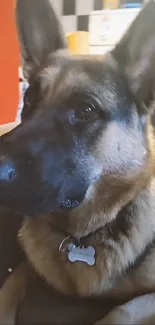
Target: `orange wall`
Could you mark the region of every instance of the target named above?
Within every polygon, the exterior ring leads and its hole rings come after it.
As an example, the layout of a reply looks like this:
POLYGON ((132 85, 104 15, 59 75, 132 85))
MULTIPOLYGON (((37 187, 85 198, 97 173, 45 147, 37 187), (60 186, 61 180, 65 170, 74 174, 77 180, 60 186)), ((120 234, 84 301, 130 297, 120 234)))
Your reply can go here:
POLYGON ((16 33, 14 14, 14 10, 15 0, 0 0, 0 124, 2 124, 14 121, 17 113, 17 109, 19 100, 19 88, 18 77, 19 55, 19 51, 16 33))

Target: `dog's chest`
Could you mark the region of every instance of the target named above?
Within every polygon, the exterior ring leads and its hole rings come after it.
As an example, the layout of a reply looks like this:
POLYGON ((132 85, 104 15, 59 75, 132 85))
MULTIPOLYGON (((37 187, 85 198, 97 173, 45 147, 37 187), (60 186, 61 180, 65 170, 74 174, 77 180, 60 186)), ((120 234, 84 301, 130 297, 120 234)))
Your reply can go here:
POLYGON ((128 270, 124 276, 110 292, 109 291, 110 296, 123 298, 127 298, 128 299, 133 297, 139 295, 145 294, 150 292, 154 292, 155 288, 155 245, 153 244, 147 252, 145 256, 143 256, 139 259, 139 263, 135 264, 135 266, 128 270))

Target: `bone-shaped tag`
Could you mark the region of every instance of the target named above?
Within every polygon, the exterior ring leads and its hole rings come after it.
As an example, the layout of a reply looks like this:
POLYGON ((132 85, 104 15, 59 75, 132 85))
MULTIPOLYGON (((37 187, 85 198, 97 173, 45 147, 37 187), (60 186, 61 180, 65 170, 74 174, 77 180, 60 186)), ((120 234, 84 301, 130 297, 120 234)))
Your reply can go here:
POLYGON ((77 246, 73 245, 75 244, 70 244, 68 247, 68 258, 70 262, 75 262, 77 261, 84 262, 91 266, 95 264, 95 249, 91 246, 86 247, 82 246, 83 247, 77 246))

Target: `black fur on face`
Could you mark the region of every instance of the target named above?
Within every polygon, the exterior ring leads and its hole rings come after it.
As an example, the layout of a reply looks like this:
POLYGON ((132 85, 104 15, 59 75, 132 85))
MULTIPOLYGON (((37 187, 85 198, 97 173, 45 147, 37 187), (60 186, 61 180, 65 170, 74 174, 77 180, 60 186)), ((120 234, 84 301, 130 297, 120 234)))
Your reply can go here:
POLYGON ((31 4, 31 0, 26 0, 18 4, 18 21, 23 54, 26 58, 27 66, 24 67, 30 85, 25 95, 22 117, 22 124, 5 137, 1 143, 0 176, 0 203, 4 205, 8 204, 11 208, 26 214, 34 215, 52 211, 58 208, 75 208, 85 200, 92 184, 102 183, 108 199, 115 200, 114 186, 120 192, 129 189, 147 168, 149 152, 147 137, 148 106, 148 97, 153 95, 154 77, 151 69, 154 61, 155 47, 149 43, 148 63, 143 49, 148 41, 155 37, 154 19, 155 15, 155 4, 149 4, 141 13, 131 27, 125 37, 112 52, 103 57, 80 56, 72 56, 67 53, 59 28, 55 29, 59 40, 59 45, 55 49, 50 35, 51 27, 53 32, 52 18, 54 13, 47 0, 39 1, 40 9, 31 4), (133 28, 137 31, 137 41, 146 27, 141 27, 141 21, 150 14, 146 30, 148 37, 145 41, 136 44, 133 28), (27 32, 31 25, 26 20, 30 9, 32 22, 34 26, 32 31, 27 32), (149 93, 146 88, 146 72, 151 70, 151 74, 147 79, 150 85, 149 93), (34 39, 33 29, 40 37, 40 41, 38 45, 36 35, 34 39))

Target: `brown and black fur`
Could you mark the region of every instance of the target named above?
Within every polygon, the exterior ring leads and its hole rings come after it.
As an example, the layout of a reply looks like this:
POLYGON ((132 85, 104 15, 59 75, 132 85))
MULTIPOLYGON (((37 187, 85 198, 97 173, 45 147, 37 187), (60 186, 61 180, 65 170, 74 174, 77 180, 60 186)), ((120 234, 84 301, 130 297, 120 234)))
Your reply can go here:
POLYGON ((155 159, 155 143, 151 117, 154 106, 155 72, 155 2, 146 5, 123 38, 112 51, 104 56, 72 56, 68 51, 59 25, 48 0, 17 0, 17 22, 23 62, 23 71, 30 85, 25 95, 25 103, 22 115, 22 124, 2 139, 0 169, 0 203, 31 217, 25 217, 19 233, 19 238, 28 260, 8 278, 0 292, 0 323, 13 318, 26 293, 26 289, 30 279, 37 274, 46 280, 47 284, 64 294, 84 298, 107 298, 111 297, 129 299, 148 293, 155 293, 155 181, 154 177, 155 159), (69 234, 86 246, 92 245, 96 250, 96 262, 93 267, 81 262, 70 263, 65 254, 59 252, 59 247, 62 241, 69 234), (8 168, 4 175, 4 167, 8 168))

